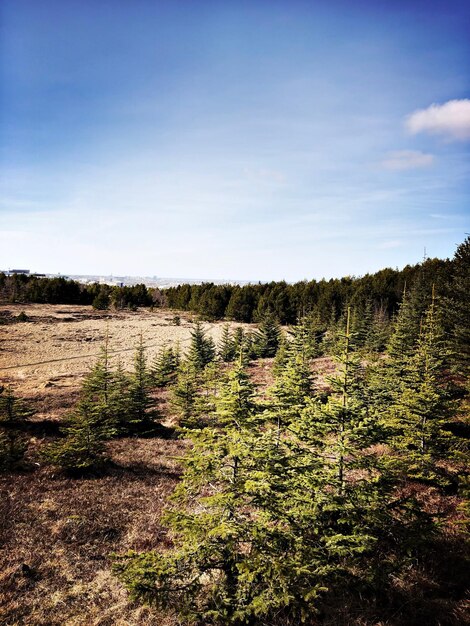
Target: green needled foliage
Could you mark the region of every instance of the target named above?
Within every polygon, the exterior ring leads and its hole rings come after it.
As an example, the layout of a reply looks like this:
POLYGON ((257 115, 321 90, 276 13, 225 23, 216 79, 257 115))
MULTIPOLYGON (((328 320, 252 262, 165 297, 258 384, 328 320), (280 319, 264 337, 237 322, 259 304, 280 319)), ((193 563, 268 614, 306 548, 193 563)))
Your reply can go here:
POLYGON ((49 445, 43 452, 43 457, 51 464, 73 472, 86 471, 99 468, 105 462, 105 442, 116 431, 110 430, 107 425, 100 420, 97 421, 95 407, 83 398, 78 404, 76 410, 68 419, 63 429, 65 438, 49 445))
POLYGON ((110 289, 107 285, 102 285, 99 291, 93 300, 92 305, 94 309, 101 310, 108 310, 110 303, 110 289))
POLYGON ((284 366, 277 368, 275 384, 267 391, 270 400, 268 408, 264 414, 266 420, 276 427, 278 444, 283 431, 297 421, 313 393, 312 376, 308 364, 303 361, 302 353, 292 352, 286 359, 284 366))
POLYGON ((119 359, 117 363, 116 368, 113 373, 112 384, 112 402, 113 410, 117 418, 117 434, 125 434, 128 432, 129 406, 129 396, 128 392, 129 384, 129 377, 125 370, 122 361, 119 359))
POLYGON ((217 352, 219 357, 221 361, 226 363, 234 361, 236 357, 236 349, 235 340, 230 330, 230 326, 227 324, 224 325, 222 335, 218 347, 217 352))
POLYGON ((193 409, 192 420, 185 426, 194 426, 201 427, 209 424, 213 422, 216 409, 216 403, 220 385, 223 374, 217 362, 211 362, 197 375, 198 387, 198 392, 195 399, 193 409))
POLYGON ((175 547, 167 553, 128 554, 117 559, 116 570, 134 595, 161 606, 174 606, 190 621, 208 624, 233 624, 254 623, 278 612, 288 611, 300 621, 306 616, 313 600, 320 591, 320 586, 310 580, 312 571, 317 566, 306 561, 292 528, 279 520, 280 494, 285 490, 283 476, 285 465, 273 431, 260 429, 252 386, 240 362, 234 368, 221 390, 217 410, 218 424, 191 433, 193 448, 184 461, 185 470, 182 481, 175 491, 173 507, 166 517, 172 532, 175 547))
POLYGON ((171 384, 176 380, 177 373, 180 362, 180 355, 178 347, 174 348, 170 346, 162 348, 155 359, 155 360, 151 369, 151 377, 154 384, 158 387, 166 387, 171 384))
POLYGON ((184 475, 175 492, 173 506, 166 518, 172 533, 174 548, 167 553, 129 553, 117 559, 116 570, 134 595, 163 607, 175 606, 188 621, 209 624, 246 624, 267 623, 275 616, 288 616, 292 623, 301 623, 311 617, 328 582, 349 572, 356 564, 355 558, 373 546, 380 508, 379 473, 370 455, 363 453, 373 439, 373 427, 361 402, 354 394, 357 367, 346 346, 342 359, 342 371, 334 382, 335 392, 326 406, 312 400, 308 374, 299 354, 289 361, 272 392, 281 418, 276 425, 257 406, 252 385, 240 358, 221 388, 217 402, 216 421, 209 427, 189 433, 193 446, 184 462, 184 475))
POLYGON ((372 299, 368 298, 359 305, 353 307, 352 310, 350 323, 352 335, 351 338, 351 348, 357 351, 365 346, 370 337, 372 330, 372 324, 374 315, 372 299))
POLYGON ((317 564, 316 577, 324 587, 339 583, 347 586, 353 580, 369 580, 377 574, 371 558, 383 528, 389 525, 390 518, 386 505, 389 489, 380 461, 371 448, 378 439, 378 424, 364 399, 363 371, 357 356, 351 353, 350 315, 348 310, 342 352, 337 358, 339 365, 338 373, 329 379, 332 391, 325 404, 317 398, 309 399, 299 418, 292 422, 289 428, 292 435, 283 442, 291 448, 294 461, 291 465, 284 503, 295 521, 296 531, 303 541, 307 555, 317 564))
POLYGON ((120 429, 120 425, 127 410, 123 386, 125 382, 120 378, 125 375, 120 367, 117 373, 113 372, 110 365, 108 336, 105 341, 101 349, 100 356, 85 378, 82 387, 79 401, 76 408, 68 418, 62 430, 64 438, 47 446, 42 455, 45 460, 54 465, 70 471, 85 471, 100 467, 104 461, 105 441, 116 435, 120 429))
POLYGON ((236 327, 234 334, 234 347, 235 353, 237 360, 241 355, 242 361, 244 366, 248 366, 253 355, 253 338, 252 333, 246 331, 241 327, 236 327))
POLYGON ((371 324, 370 332, 366 333, 366 336, 364 346, 365 353, 374 353, 378 354, 384 351, 390 338, 391 326, 389 318, 386 312, 382 307, 374 311, 373 318, 371 324))
POLYGON ((374 378, 359 357, 351 326, 350 308, 345 319, 346 331, 336 328, 338 373, 329 379, 329 397, 314 397, 309 366, 301 342, 291 341, 277 361, 276 379, 263 405, 257 402, 254 388, 244 367, 243 350, 223 382, 217 387, 212 365, 199 372, 189 361, 182 365, 174 393, 190 428, 186 432, 193 445, 182 463, 185 470, 165 519, 174 545, 167 552, 129 553, 115 558, 115 569, 134 597, 165 608, 176 608, 185 623, 228 625, 284 623, 297 624, 310 621, 327 589, 356 588, 378 591, 389 583, 389 573, 397 573, 436 528, 433 518, 412 495, 400 491, 408 479, 435 478, 431 465, 448 453, 451 440, 443 425, 449 409, 447 391, 442 382, 443 343, 434 297, 418 337, 408 349, 405 331, 392 345, 401 346, 374 378), (385 397, 378 391, 380 378, 389 384, 394 366, 401 373, 385 397))
POLYGON ((371 398, 381 413, 386 413, 388 408, 397 402, 400 392, 400 382, 416 349, 420 331, 420 324, 421 308, 418 301, 422 300, 420 293, 419 297, 405 288, 398 314, 393 324, 393 329, 387 344, 385 362, 376 362, 373 368, 371 391, 371 398))
POLYGON ((291 344, 293 349, 296 353, 301 355, 304 362, 308 362, 312 359, 321 355, 322 351, 321 342, 325 331, 325 327, 321 322, 318 315, 314 314, 310 314, 299 319, 296 326, 292 327, 289 332, 291 336, 291 344))
POLYGON ((253 340, 253 351, 255 355, 260 358, 265 358, 274 357, 279 346, 280 338, 280 329, 277 320, 271 316, 267 316, 260 323, 257 331, 255 332, 253 340))
POLYGON ((0 423, 18 424, 32 416, 35 412, 25 405, 26 404, 15 395, 11 386, 5 387, 0 387, 0 423))
POLYGON ((394 324, 394 328, 387 346, 387 352, 389 356, 393 361, 396 367, 404 367, 410 357, 413 353, 418 338, 419 330, 420 313, 416 308, 410 295, 405 288, 403 295, 398 314, 394 324))
POLYGON ((285 333, 281 332, 279 344, 273 363, 272 371, 275 376, 279 376, 283 370, 286 366, 288 360, 292 350, 291 342, 290 342, 285 333))
POLYGON ((171 403, 178 416, 180 426, 187 427, 193 427, 199 424, 198 420, 194 416, 194 411, 198 388, 198 377, 196 371, 189 362, 185 360, 180 364, 175 383, 171 391, 171 403))
POLYGON ((95 423, 100 425, 108 432, 110 436, 116 434, 122 411, 125 410, 122 404, 121 390, 116 387, 115 373, 112 371, 109 355, 109 341, 107 336, 105 342, 100 351, 100 355, 95 363, 83 381, 81 393, 81 400, 88 406, 87 411, 93 414, 93 419, 95 423))
POLYGON ((241 354, 233 368, 228 375, 227 381, 221 387, 216 409, 216 418, 218 423, 223 426, 226 422, 232 425, 235 423, 241 425, 253 419, 258 410, 258 406, 255 400, 255 388, 250 379, 243 364, 243 360, 241 354))
POLYGON ((203 370, 206 365, 215 359, 215 355, 216 353, 214 343, 211 337, 207 337, 204 329, 201 323, 197 321, 194 327, 191 331, 191 342, 187 358, 190 365, 198 372, 203 370))
POLYGON ((26 441, 19 429, 20 423, 29 418, 34 412, 15 396, 11 387, 8 387, 0 387, 0 471, 10 470, 16 468, 21 462, 27 447, 26 441))
POLYGON ((393 444, 402 454, 408 476, 425 480, 439 480, 439 472, 436 462, 448 456, 450 445, 455 439, 446 427, 452 408, 449 390, 444 373, 447 353, 439 309, 433 292, 433 298, 422 324, 419 338, 413 354, 405 363, 401 377, 396 382, 398 389, 395 402, 392 408, 392 423, 396 431, 393 444))
POLYGON ((447 322, 449 327, 452 346, 452 360, 454 369, 466 379, 467 389, 470 390, 470 236, 458 247, 454 257, 450 283, 445 301, 447 322))
POLYGON ((151 375, 147 365, 146 351, 142 335, 141 335, 135 350, 134 361, 134 369, 129 379, 128 398, 128 415, 126 423, 126 428, 129 433, 135 433, 146 434, 153 431, 157 425, 156 421, 160 416, 157 410, 155 401, 151 395, 151 375))
MULTIPOLYGON (((328 480, 340 497, 353 487, 364 480, 350 481, 348 477, 352 470, 364 470, 369 466, 370 460, 364 451, 377 441, 377 420, 372 416, 364 394, 363 371, 358 357, 350 351, 351 334, 349 328, 350 319, 348 310, 343 352, 337 358, 340 367, 336 376, 328 378, 333 391, 324 405, 316 399, 309 402, 303 413, 303 421, 296 428, 300 438, 306 437, 319 444, 325 459, 325 469, 330 476, 328 480)), ((372 479, 368 470, 365 476, 366 483, 372 479)))

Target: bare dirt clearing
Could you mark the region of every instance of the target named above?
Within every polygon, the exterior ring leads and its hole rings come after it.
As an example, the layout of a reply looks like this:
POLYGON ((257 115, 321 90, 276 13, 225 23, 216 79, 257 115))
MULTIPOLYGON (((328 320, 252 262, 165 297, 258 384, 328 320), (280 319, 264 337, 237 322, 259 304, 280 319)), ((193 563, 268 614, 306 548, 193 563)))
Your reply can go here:
MULTIPOLYGON (((95 359, 107 334, 109 338, 110 350, 115 359, 121 359, 126 369, 131 367, 134 347, 141 334, 147 346, 147 355, 150 363, 162 346, 179 343, 183 351, 187 348, 193 323, 190 315, 181 314, 181 325, 177 326, 173 321, 175 312, 163 310, 113 311, 94 311, 90 306, 60 305, 24 305, 13 304, 0 306, 0 317, 14 318, 24 311, 29 321, 18 321, 0 326, 0 381, 10 382, 20 395, 27 396, 48 388, 77 390, 81 379, 95 359)), ((217 343, 221 335, 223 323, 204 323, 207 331, 217 343)))

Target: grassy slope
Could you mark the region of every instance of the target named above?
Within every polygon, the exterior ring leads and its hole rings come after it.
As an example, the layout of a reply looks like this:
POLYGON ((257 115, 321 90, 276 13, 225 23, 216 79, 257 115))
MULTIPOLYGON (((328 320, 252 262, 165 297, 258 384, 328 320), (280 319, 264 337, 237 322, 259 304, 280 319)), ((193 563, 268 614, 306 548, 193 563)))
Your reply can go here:
MULTIPOLYGON (((53 433, 53 422, 45 420, 32 426, 31 470, 21 474, 9 474, 0 476, 0 624, 38 626, 142 626, 153 625, 170 626, 179 623, 170 615, 160 616, 156 611, 130 603, 124 590, 111 573, 109 554, 115 551, 159 549, 170 545, 159 520, 163 509, 179 478, 177 457, 184 453, 185 443, 174 439, 120 439, 109 443, 109 454, 112 461, 104 474, 91 478, 71 479, 38 464, 37 451, 53 433)), ((466 624, 466 605, 462 598, 466 575, 463 558, 464 546, 460 524, 459 499, 453 494, 443 496, 424 486, 418 493, 430 510, 441 512, 446 520, 444 535, 430 547, 422 561, 413 563, 403 576, 394 581, 392 593, 384 597, 374 595, 360 602, 344 589, 329 598, 321 615, 311 622, 338 626, 363 625, 436 625, 466 624)), ((269 363, 259 361, 252 370, 254 380, 263 387, 271 381, 269 363)), ((57 404, 46 391, 35 398, 42 415, 47 418, 46 406, 57 416, 57 404)), ((317 365, 322 371, 331 370, 331 361, 322 358, 317 365)))

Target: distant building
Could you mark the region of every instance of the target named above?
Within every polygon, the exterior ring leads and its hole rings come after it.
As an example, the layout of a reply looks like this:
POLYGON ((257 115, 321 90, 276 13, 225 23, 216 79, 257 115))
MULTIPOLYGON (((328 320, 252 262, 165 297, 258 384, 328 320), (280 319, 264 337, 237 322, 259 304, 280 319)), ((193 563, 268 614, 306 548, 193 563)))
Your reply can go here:
POLYGON ((22 269, 12 269, 8 271, 9 275, 12 275, 17 274, 28 275, 30 274, 30 270, 22 269))

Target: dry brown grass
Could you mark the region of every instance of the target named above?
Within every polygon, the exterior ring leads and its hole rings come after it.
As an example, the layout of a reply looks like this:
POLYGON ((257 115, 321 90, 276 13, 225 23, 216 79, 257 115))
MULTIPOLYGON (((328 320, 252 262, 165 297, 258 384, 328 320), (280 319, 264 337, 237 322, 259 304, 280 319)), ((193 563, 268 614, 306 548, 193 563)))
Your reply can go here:
MULTIPOLYGON (((0 306, 0 317, 14 317, 24 310, 29 321, 0 325, 0 381, 11 382, 20 395, 33 395, 42 390, 67 391, 77 389, 81 379, 95 359, 107 333, 109 337, 109 347, 128 369, 132 367, 133 350, 141 334, 148 347, 147 352, 148 360, 152 360, 162 346, 180 343, 183 350, 188 346, 192 325, 192 314, 181 314, 181 326, 175 326, 172 322, 174 311, 141 309, 137 311, 95 311, 89 306, 66 305, 10 304, 0 306)), ((204 327, 217 343, 222 333, 223 322, 204 323, 204 327)), ((233 323, 233 327, 249 325, 233 323)))
POLYGON ((164 623, 156 612, 131 605, 122 587, 112 575, 110 569, 110 553, 131 549, 144 550, 167 545, 166 534, 159 521, 164 507, 178 480, 179 472, 176 458, 184 452, 185 443, 177 440, 143 439, 123 439, 109 443, 109 452, 113 462, 102 475, 74 480, 44 467, 20 474, 2 476, 0 480, 1 501, 0 528, 2 547, 0 554, 0 623, 33 625, 95 624, 101 626, 115 624, 137 625, 164 623))
MULTIPOLYGON (((102 474, 73 479, 42 465, 36 452, 45 440, 37 437, 30 454, 31 469, 22 473, 3 475, 0 480, 0 624, 7 626, 151 626, 177 626, 180 621, 174 616, 130 602, 126 592, 111 571, 110 553, 168 548, 170 544, 166 530, 159 520, 180 477, 178 461, 188 444, 182 440, 124 438, 108 442, 108 452, 111 462, 102 474)), ((396 576, 387 592, 339 587, 327 597, 320 614, 312 617, 311 625, 339 626, 459 626, 467 623, 469 607, 463 596, 466 573, 458 505, 462 502, 455 496, 443 495, 434 488, 414 484, 404 486, 426 505, 428 512, 445 516, 447 520, 445 530, 435 542, 431 542, 421 558, 413 560, 396 576)))
MULTIPOLYGON (((70 478, 43 465, 39 455, 40 448, 55 436, 63 416, 75 404, 80 377, 92 361, 108 323, 112 342, 131 348, 141 329, 153 334, 154 341, 164 343, 177 336, 189 336, 191 324, 186 320, 181 327, 170 326, 169 314, 148 312, 107 314, 94 312, 88 307, 34 307, 9 307, 16 316, 23 308, 34 321, 0 327, 0 333, 5 340, 0 351, 0 365, 21 363, 80 352, 86 359, 3 372, 3 380, 11 379, 19 394, 27 399, 37 411, 26 429, 30 440, 27 472, 0 475, 0 625, 8 626, 178 626, 177 617, 131 603, 125 590, 112 573, 110 554, 131 549, 139 551, 169 547, 167 532, 160 522, 162 513, 179 479, 178 457, 183 454, 187 443, 174 439, 154 439, 122 438, 108 443, 108 453, 111 461, 103 473, 90 477, 70 478)), ((439 514, 446 520, 444 531, 423 557, 414 561, 394 578, 388 592, 338 588, 327 598, 319 615, 312 618, 312 623, 328 626, 454 626, 470 623, 468 605, 463 597, 466 576, 460 498, 423 485, 406 485, 431 513, 439 514)), ((271 360, 255 362, 249 369, 254 382, 260 386, 260 397, 272 382, 271 360)), ((330 358, 316 359, 313 369, 317 388, 326 389, 325 377, 333 373, 335 367, 330 358)), ((160 391, 157 395, 168 424, 173 423, 168 411, 168 391, 160 391)), ((211 325, 213 337, 220 332, 221 325, 211 325)), ((387 449, 376 449, 376 454, 387 454, 387 449)))

